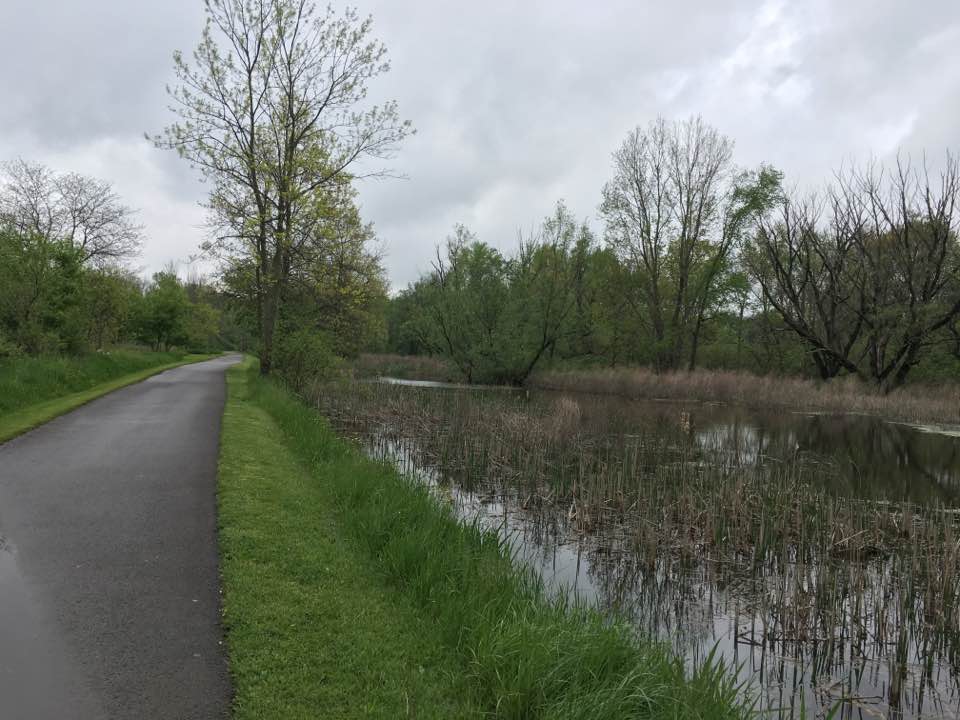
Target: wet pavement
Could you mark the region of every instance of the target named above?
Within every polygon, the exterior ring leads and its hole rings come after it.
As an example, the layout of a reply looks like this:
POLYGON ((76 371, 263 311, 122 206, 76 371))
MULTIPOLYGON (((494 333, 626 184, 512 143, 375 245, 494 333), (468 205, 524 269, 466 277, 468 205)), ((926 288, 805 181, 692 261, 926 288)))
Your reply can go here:
POLYGON ((216 531, 216 475, 220 425, 225 396, 224 370, 239 358, 232 357, 179 367, 108 395, 0 446, 0 718, 15 720, 126 718, 215 718, 228 716, 230 691, 221 626, 216 531))

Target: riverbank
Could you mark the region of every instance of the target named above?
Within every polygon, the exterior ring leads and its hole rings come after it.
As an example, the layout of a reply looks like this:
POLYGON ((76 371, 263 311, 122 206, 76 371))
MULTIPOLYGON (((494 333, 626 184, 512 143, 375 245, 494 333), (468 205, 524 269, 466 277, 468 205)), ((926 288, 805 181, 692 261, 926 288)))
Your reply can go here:
POLYGON ((952 384, 935 387, 916 384, 903 387, 883 396, 854 377, 839 378, 826 382, 803 378, 767 375, 763 376, 737 371, 709 370, 681 371, 658 374, 646 368, 618 368, 537 372, 528 379, 527 386, 534 389, 616 395, 624 398, 650 400, 659 399, 730 403, 756 408, 780 408, 796 411, 867 414, 905 422, 960 424, 960 385, 952 384))
MULTIPOLYGON (((525 387, 532 389, 610 395, 639 400, 669 400, 736 404, 757 409, 780 408, 793 411, 868 414, 891 420, 913 423, 960 424, 960 383, 944 383, 937 385, 913 383, 884 395, 853 377, 838 378, 828 382, 799 377, 755 374, 743 371, 713 370, 678 371, 659 374, 647 368, 635 367, 597 368, 537 371, 526 380, 525 387)), ((450 364, 441 359, 421 356, 381 355, 361 355, 354 364, 354 372, 361 377, 387 376, 402 379, 447 382, 464 382, 462 378, 450 364)))
POLYGON ((249 365, 229 371, 229 398, 224 418, 220 478, 220 525, 225 619, 238 718, 335 717, 648 718, 740 718, 746 716, 743 699, 725 671, 710 664, 691 676, 658 645, 639 644, 628 627, 606 621, 596 612, 546 600, 536 580, 516 569, 495 536, 457 522, 449 509, 428 492, 336 436, 322 417, 279 387, 257 377, 249 365))
POLYGON ((122 350, 75 357, 20 357, 0 360, 0 443, 8 440, 105 394, 145 379, 153 375, 184 364, 206 360, 217 356, 195 354, 143 352, 130 350, 122 350))

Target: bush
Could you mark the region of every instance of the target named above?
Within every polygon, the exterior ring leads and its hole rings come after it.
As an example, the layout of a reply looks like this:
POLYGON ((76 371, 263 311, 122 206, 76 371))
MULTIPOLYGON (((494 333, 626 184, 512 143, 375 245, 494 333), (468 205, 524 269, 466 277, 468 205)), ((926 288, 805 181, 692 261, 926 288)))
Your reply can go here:
POLYGON ((0 332, 0 358, 10 358, 15 357, 21 354, 21 350, 18 345, 5 335, 1 329, 0 332))
POLYGON ((275 349, 275 364, 278 372, 293 389, 299 392, 311 381, 330 379, 338 365, 338 360, 327 337, 318 331, 306 329, 300 329, 283 335, 275 349))

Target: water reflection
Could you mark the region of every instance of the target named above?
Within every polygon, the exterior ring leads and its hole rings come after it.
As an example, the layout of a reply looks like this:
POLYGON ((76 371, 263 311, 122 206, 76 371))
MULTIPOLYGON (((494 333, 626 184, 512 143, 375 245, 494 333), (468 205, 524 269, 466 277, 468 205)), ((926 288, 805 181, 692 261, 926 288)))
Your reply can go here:
MULTIPOLYGON (((585 423, 601 426, 608 432, 662 432, 682 426, 684 418, 688 418, 690 432, 701 448, 719 453, 737 465, 765 460, 785 462, 799 458, 811 464, 821 463, 831 469, 825 488, 839 495, 864 499, 960 505, 960 439, 950 431, 928 432, 923 428, 861 415, 814 414, 756 410, 727 405, 702 403, 624 401, 620 398, 574 395, 582 410, 585 423)), ((541 399, 550 397, 550 393, 540 393, 541 399)))

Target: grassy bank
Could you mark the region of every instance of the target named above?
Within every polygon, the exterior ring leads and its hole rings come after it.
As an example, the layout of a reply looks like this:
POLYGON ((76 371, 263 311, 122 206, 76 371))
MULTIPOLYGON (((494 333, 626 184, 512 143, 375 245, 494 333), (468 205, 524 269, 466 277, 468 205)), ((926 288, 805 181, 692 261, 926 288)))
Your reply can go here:
POLYGON ((181 353, 161 353, 126 351, 106 352, 77 357, 20 357, 0 360, 0 443, 109 392, 139 381, 164 370, 183 364, 208 359, 214 355, 185 355, 181 353))
POLYGON ((548 601, 534 580, 516 569, 495 536, 459 524, 441 502, 388 467, 365 458, 355 447, 337 438, 323 418, 282 389, 253 375, 247 367, 229 371, 230 394, 224 422, 220 495, 225 614, 238 717, 409 717, 592 718, 739 718, 747 714, 736 689, 721 669, 708 666, 691 676, 659 646, 638 643, 627 627, 605 621, 595 612, 548 601))
POLYGON ((228 372, 229 397, 223 420, 220 471, 220 540, 224 589, 224 612, 235 695, 235 718, 242 719, 333 718, 468 717, 473 714, 456 676, 447 669, 455 660, 447 648, 435 640, 436 628, 421 618, 412 606, 398 599, 381 584, 375 562, 343 538, 336 521, 330 483, 318 481, 288 446, 288 438, 262 405, 260 381, 249 375, 250 362, 228 372))
MULTIPOLYGON (((774 375, 757 375, 746 371, 714 370, 677 371, 659 374, 645 367, 597 368, 537 371, 526 380, 526 388, 615 395, 632 399, 682 400, 739 404, 751 407, 838 413, 863 413, 903 422, 960 424, 960 383, 913 383, 884 395, 854 377, 839 378, 826 382, 808 378, 774 375)), ((382 354, 360 355, 353 365, 359 377, 386 376, 406 379, 462 382, 463 378, 452 366, 439 358, 382 354)))

